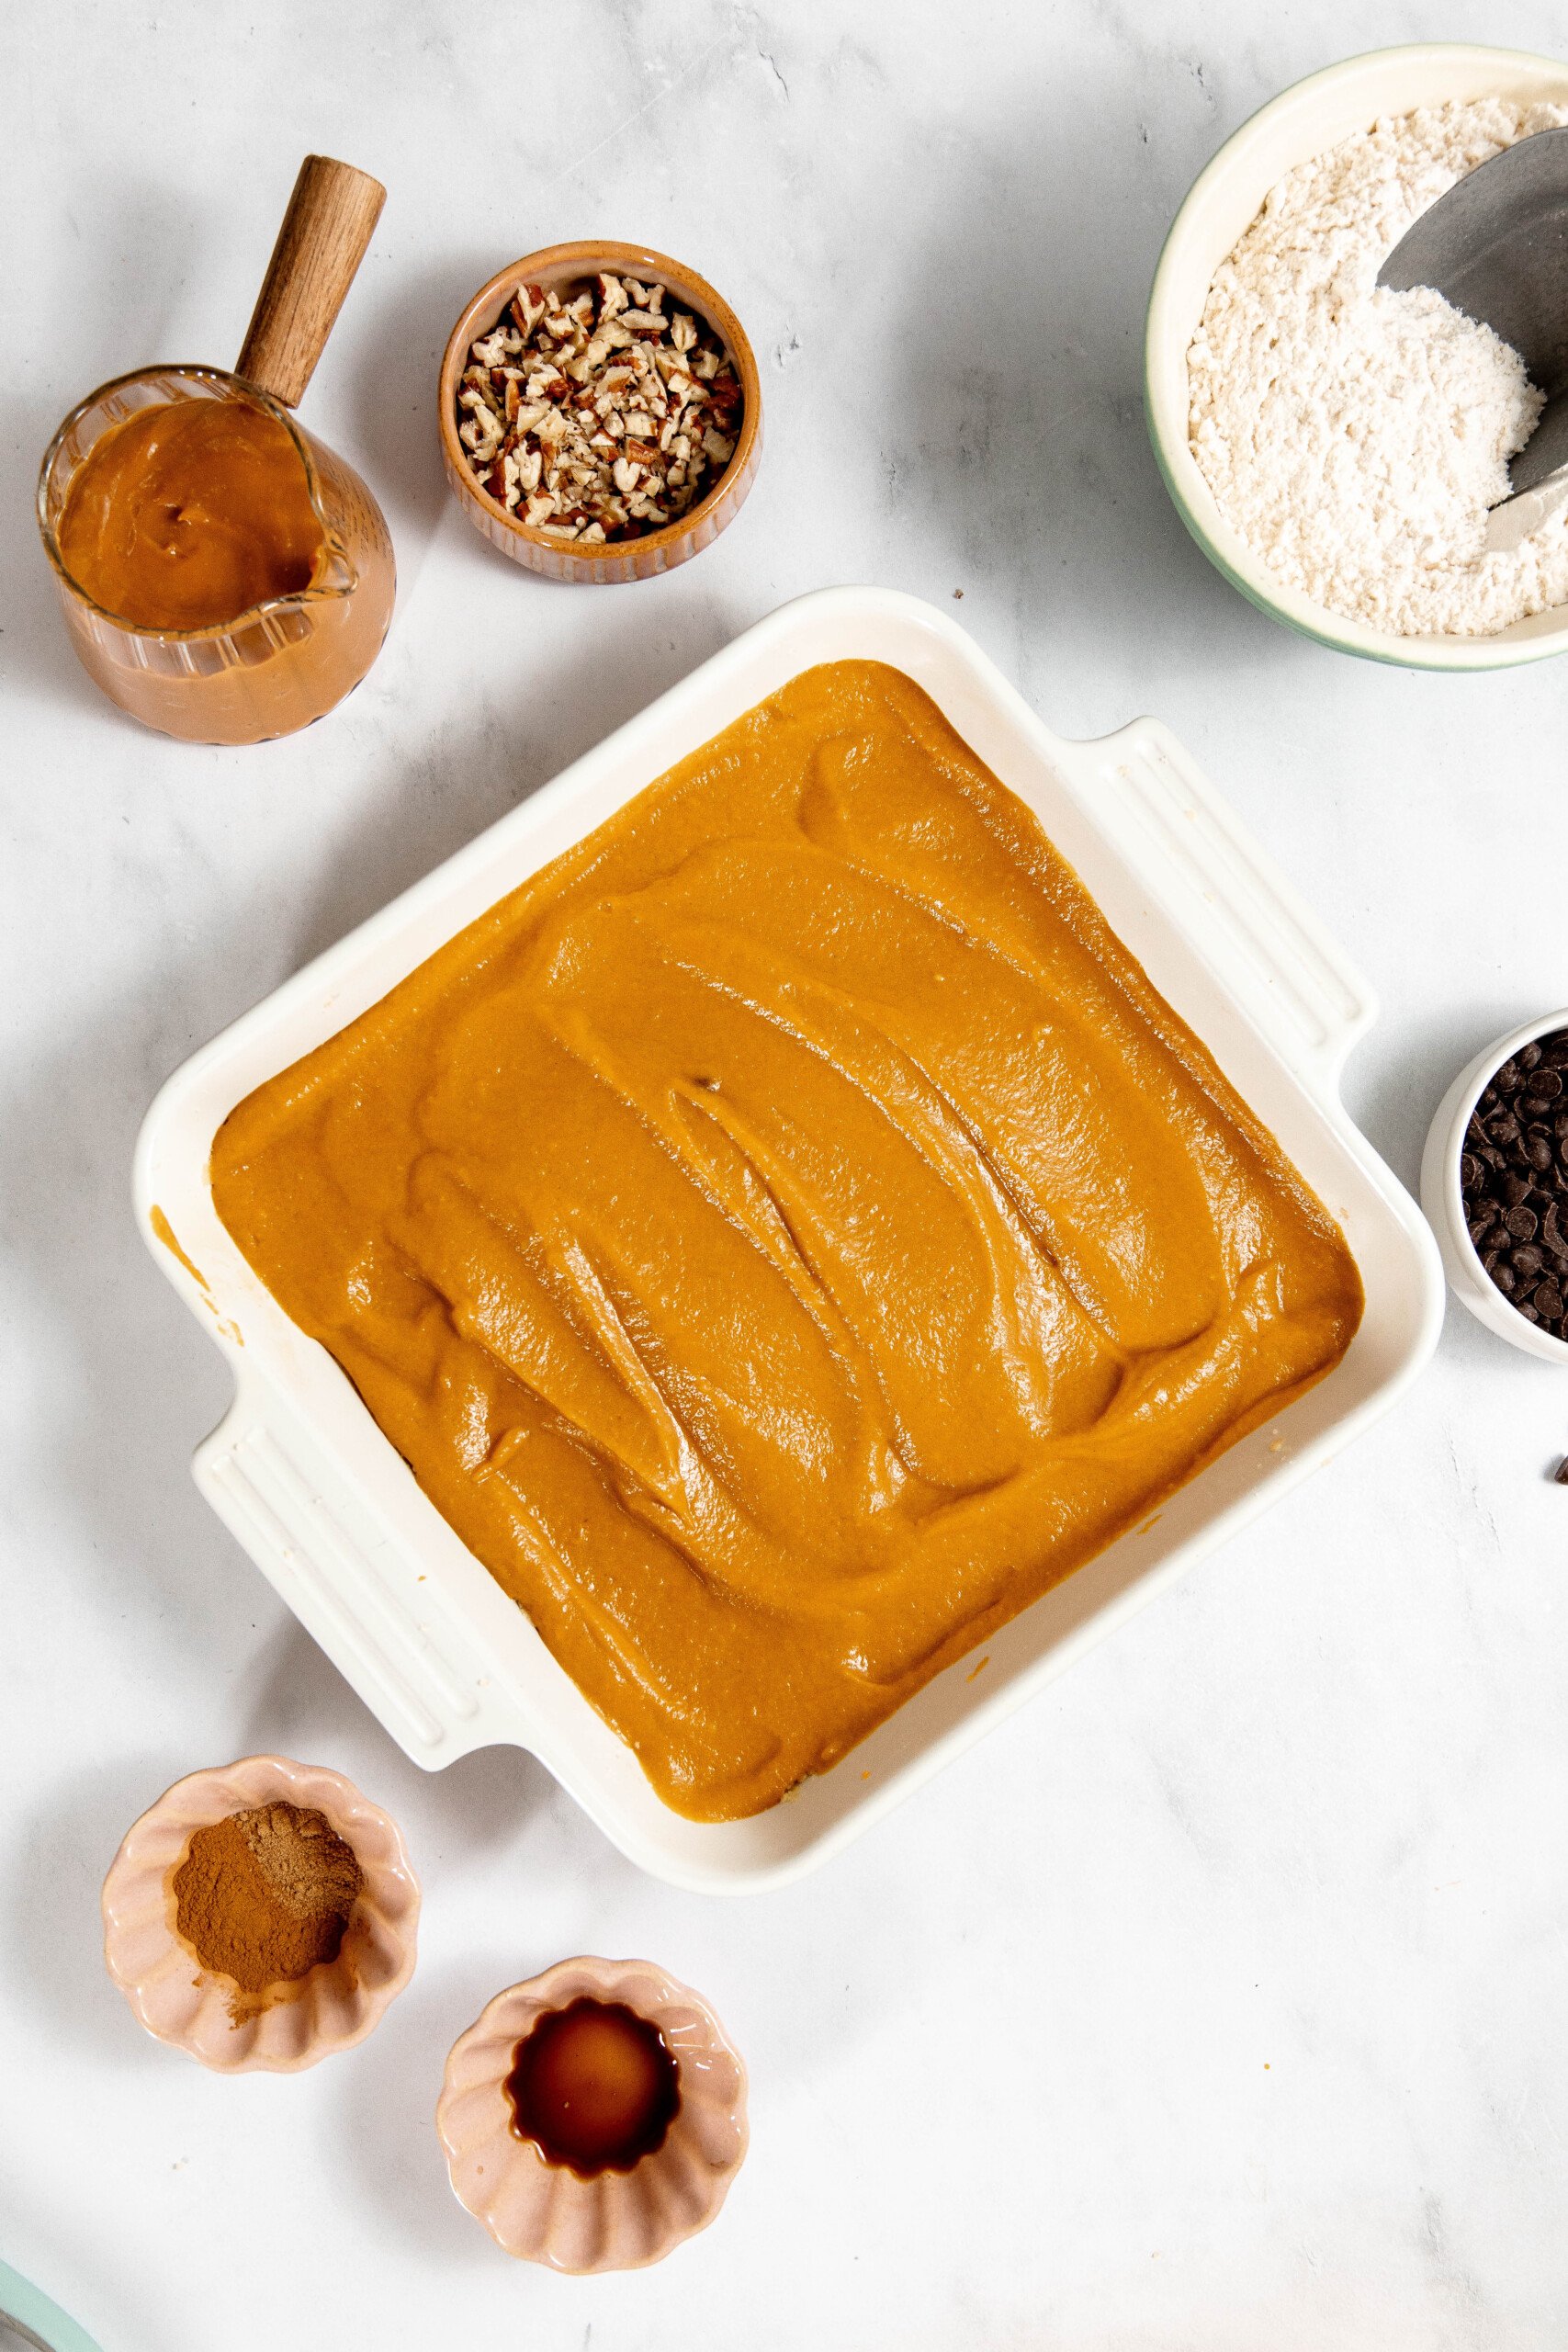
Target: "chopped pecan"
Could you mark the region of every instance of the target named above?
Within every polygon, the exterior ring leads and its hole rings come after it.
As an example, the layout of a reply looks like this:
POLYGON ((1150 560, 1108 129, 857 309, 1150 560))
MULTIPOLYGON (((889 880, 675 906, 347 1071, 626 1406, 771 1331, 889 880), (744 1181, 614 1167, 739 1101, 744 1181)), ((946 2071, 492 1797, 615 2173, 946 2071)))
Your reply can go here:
POLYGON ((743 411, 743 392, 731 360, 701 321, 669 305, 665 287, 604 273, 572 292, 519 285, 499 323, 471 346, 458 392, 459 436, 475 479, 504 508, 554 538, 592 542, 634 537, 689 511, 733 457, 743 411))

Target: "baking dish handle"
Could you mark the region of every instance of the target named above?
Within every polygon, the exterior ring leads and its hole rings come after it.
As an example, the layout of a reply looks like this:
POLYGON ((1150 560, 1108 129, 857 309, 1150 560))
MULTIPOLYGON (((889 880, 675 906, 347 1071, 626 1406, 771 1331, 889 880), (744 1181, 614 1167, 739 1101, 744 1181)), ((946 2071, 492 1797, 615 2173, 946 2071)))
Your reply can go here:
POLYGON ((231 1410, 193 1457, 193 1476, 208 1501, 321 1648, 413 1761, 434 1770, 475 1748, 501 1741, 525 1746, 519 1707, 438 1585, 390 1531, 384 1513, 359 1493, 276 1386, 245 1367, 231 1410))
POLYGON ((1079 748, 1094 762, 1097 788, 1112 795, 1128 821, 1117 833, 1153 895, 1202 945, 1283 1057, 1326 1103, 1337 1103, 1339 1074, 1349 1050, 1377 1016, 1375 993, 1268 856, 1242 828, 1166 727, 1146 717, 1111 736, 1079 748))

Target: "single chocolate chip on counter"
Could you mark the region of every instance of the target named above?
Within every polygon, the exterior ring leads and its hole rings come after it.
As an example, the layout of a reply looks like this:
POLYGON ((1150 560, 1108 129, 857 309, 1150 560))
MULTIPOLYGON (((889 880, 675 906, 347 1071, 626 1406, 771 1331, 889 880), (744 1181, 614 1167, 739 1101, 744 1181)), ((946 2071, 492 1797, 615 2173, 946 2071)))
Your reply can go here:
POLYGON ((1568 1456, 1565 1456, 1559 1464, 1557 1468, 1552 1475, 1553 1482, 1568 1487, 1568 1456))

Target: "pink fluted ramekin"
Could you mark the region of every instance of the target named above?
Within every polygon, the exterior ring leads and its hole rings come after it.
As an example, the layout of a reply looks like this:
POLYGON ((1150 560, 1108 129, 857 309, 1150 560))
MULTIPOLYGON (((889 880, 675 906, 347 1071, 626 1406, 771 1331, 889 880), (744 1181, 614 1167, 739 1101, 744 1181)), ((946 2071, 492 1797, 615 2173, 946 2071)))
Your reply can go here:
POLYGON ((649 1962, 578 1957, 499 1994, 451 2050, 435 2122, 456 2194, 507 2254, 573 2274, 628 2269, 654 2264, 714 2221, 747 2152, 746 2070, 714 2012, 694 1992, 649 1962), (681 2104, 662 2145, 625 2172, 606 2171, 588 2179, 546 2159, 536 2145, 515 2132, 505 2085, 516 2047, 540 2018, 581 1997, 625 2005, 657 2028, 676 2063, 681 2104))
POLYGON ((365 2039, 413 1973, 420 1894, 398 1826, 342 1775, 271 1754, 191 1774, 177 1782, 132 1825, 110 1869, 102 1892, 106 1964, 145 2030, 217 2071, 298 2071, 365 2039), (173 1883, 195 1832, 233 1813, 276 1802, 319 1810, 355 1852, 365 1877, 336 1961, 317 1964, 295 1989, 248 2014, 233 2014, 237 1986, 226 1974, 206 1969, 176 1930, 173 1883))

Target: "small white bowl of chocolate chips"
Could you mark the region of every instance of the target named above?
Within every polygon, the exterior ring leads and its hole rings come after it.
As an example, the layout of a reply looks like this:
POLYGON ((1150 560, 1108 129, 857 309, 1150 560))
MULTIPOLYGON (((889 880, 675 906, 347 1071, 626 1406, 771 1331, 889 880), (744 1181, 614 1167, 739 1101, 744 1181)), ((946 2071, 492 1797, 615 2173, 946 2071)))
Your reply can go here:
POLYGON ((1421 1203, 1436 1233, 1450 1286, 1479 1320, 1514 1346, 1568 1369, 1568 1010, 1561 1010, 1514 1030, 1472 1059, 1449 1090, 1429 1131, 1421 1172, 1421 1203))

